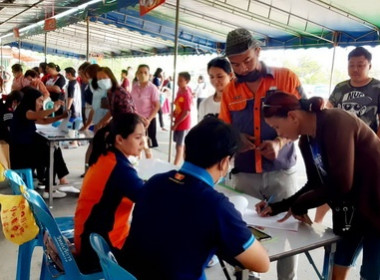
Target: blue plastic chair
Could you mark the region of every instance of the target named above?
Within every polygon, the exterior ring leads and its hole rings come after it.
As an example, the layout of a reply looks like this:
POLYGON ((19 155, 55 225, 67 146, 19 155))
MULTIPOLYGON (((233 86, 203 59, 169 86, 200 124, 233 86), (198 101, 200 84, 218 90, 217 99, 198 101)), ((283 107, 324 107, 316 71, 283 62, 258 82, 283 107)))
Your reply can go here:
POLYGON ((21 178, 26 184, 26 188, 27 187, 31 189, 35 189, 34 185, 33 180, 32 170, 29 168, 25 168, 27 169, 18 169, 14 170, 21 178))
POLYGON ((97 254, 99 258, 100 264, 102 268, 103 273, 106 280, 122 279, 125 280, 138 280, 134 276, 127 271, 118 264, 116 259, 111 251, 109 246, 102 236, 96 233, 90 233, 90 242, 92 247, 97 254))
MULTIPOLYGON (((16 278, 18 280, 30 280, 30 270, 33 251, 36 246, 41 246, 45 248, 43 240, 43 235, 46 228, 45 228, 39 224, 40 228, 40 232, 35 239, 20 245, 18 255, 17 273, 16 278)), ((29 187, 24 189, 24 193, 28 193, 28 191, 34 191, 36 199, 33 203, 29 202, 34 213, 36 220, 39 221, 34 211, 36 207, 46 216, 49 216, 50 223, 55 225, 58 229, 59 235, 67 237, 72 239, 73 237, 74 226, 73 217, 61 217, 54 219, 48 207, 40 195, 29 187)), ((26 185, 16 171, 10 170, 4 171, 4 175, 8 180, 14 193, 17 194, 22 194, 21 187, 26 185)), ((41 275, 43 274, 43 270, 47 268, 46 255, 44 258, 41 275)), ((98 278, 58 278, 61 279, 100 279, 98 278)), ((40 278, 42 279, 52 279, 57 277, 50 277, 40 278)), ((71 251, 70 250, 65 242, 66 247, 65 250, 71 251)), ((58 271, 54 271, 52 275, 60 273, 58 271)), ((50 266, 54 266, 51 263, 50 266)), ((75 265, 78 271, 79 271, 76 265, 75 265)), ((72 254, 71 256, 73 260, 72 254)))
MULTIPOLYGON (((20 188, 21 193, 28 202, 30 206, 40 230, 38 238, 43 241, 43 236, 46 231, 48 233, 56 247, 57 251, 62 263, 64 271, 59 271, 46 254, 43 255, 43 263, 42 261, 40 280, 55 279, 63 279, 67 280, 76 279, 81 280, 104 279, 103 273, 101 272, 90 274, 82 274, 79 269, 69 247, 60 231, 56 222, 49 210, 43 198, 35 191, 28 188, 27 189, 24 184, 20 188)), ((11 170, 7 173, 19 177, 16 173, 11 170)), ((45 244, 42 243, 44 253, 46 250, 45 244)), ((19 278, 23 280, 28 278, 19 278)))

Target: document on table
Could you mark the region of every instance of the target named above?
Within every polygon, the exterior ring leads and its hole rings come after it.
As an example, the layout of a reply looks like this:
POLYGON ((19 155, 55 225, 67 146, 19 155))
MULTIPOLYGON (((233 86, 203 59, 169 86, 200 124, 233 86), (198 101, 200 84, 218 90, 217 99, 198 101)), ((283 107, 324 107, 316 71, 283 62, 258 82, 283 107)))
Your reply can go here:
POLYGON ((66 135, 66 133, 51 125, 37 125, 36 127, 39 132, 49 138, 60 137, 62 137, 66 135))
POLYGON ((300 222, 293 217, 289 217, 286 221, 280 223, 278 220, 284 217, 286 213, 282 213, 275 216, 263 217, 259 216, 255 210, 247 209, 246 209, 245 213, 243 216, 244 221, 249 225, 264 227, 279 229, 294 231, 298 231, 299 225, 300 222))

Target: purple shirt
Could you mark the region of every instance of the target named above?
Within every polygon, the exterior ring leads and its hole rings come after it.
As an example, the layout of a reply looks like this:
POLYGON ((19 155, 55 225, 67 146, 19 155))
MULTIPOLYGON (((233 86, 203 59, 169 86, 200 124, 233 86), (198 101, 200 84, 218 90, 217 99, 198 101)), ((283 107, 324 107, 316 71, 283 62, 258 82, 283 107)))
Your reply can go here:
POLYGON ((141 87, 139 82, 133 84, 131 94, 136 106, 137 113, 146 118, 148 118, 154 110, 155 108, 155 103, 159 101, 159 94, 158 90, 156 86, 150 82, 144 87, 141 87))

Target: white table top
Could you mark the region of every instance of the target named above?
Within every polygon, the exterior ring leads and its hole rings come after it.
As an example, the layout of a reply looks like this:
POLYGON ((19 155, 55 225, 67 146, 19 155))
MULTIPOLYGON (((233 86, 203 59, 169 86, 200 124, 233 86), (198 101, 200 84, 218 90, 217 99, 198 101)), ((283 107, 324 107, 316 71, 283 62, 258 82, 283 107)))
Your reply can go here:
POLYGON ((45 125, 37 124, 36 126, 37 130, 36 132, 50 141, 66 141, 81 140, 85 140, 92 139, 94 135, 94 133, 93 132, 88 130, 78 133, 78 135, 74 137, 70 137, 68 134, 68 131, 63 131, 58 128, 51 125, 45 125))
MULTIPOLYGON (((300 253, 333 243, 340 238, 334 234, 331 229, 320 224, 314 224, 311 226, 301 223, 298 231, 288 231, 286 230, 267 228, 263 230, 273 237, 271 238, 273 239, 262 241, 262 244, 267 250, 271 260, 272 261, 288 256, 294 255, 300 253)), ((155 159, 144 159, 139 162, 136 168, 140 177, 144 179, 148 179, 155 174, 166 172, 173 169, 178 169, 178 167, 171 164, 170 163, 155 159)), ((254 209, 254 205, 260 200, 245 194, 239 193, 230 188, 218 185, 215 189, 220 192, 224 193, 227 197, 241 195, 247 198, 248 202, 248 208, 254 209)))
MULTIPOLYGON (((340 239, 331 231, 333 230, 320 224, 313 224, 312 226, 302 223, 301 222, 298 231, 292 231, 269 228, 264 229, 265 232, 272 236, 272 239, 261 241, 262 245, 266 248, 272 262, 280 258, 300 253, 332 243, 340 239)), ((223 186, 217 186, 216 190, 221 192, 228 196, 237 195, 241 195, 247 198, 248 202, 248 208, 254 209, 254 206, 259 200, 246 194, 238 193, 234 190, 223 186)))

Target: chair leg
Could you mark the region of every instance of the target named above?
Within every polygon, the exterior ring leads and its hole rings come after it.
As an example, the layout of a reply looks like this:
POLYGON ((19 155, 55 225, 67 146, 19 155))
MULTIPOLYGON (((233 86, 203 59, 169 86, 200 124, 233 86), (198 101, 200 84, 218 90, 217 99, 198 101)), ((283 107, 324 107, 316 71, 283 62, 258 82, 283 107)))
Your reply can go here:
POLYGON ((31 262, 34 249, 38 242, 37 238, 30 241, 19 246, 17 270, 16 280, 29 280, 30 278, 31 262))

